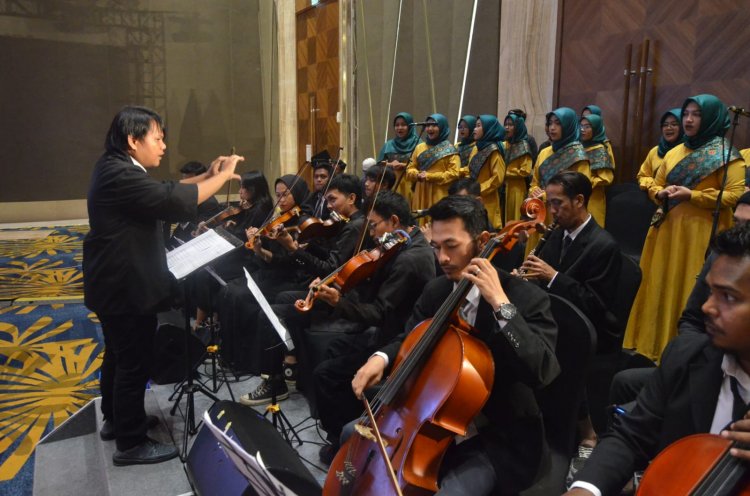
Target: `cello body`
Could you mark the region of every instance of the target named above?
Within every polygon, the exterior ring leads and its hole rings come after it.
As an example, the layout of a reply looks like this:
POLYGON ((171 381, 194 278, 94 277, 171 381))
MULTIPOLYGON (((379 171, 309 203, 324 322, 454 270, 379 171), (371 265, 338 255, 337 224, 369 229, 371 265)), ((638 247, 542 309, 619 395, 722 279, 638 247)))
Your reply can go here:
MULTIPOLYGON (((444 454, 456 435, 465 435, 469 424, 480 411, 489 397, 494 382, 494 364, 490 350, 483 342, 471 335, 469 326, 464 321, 460 327, 453 325, 447 329, 422 367, 413 374, 407 382, 407 387, 397 395, 393 404, 383 406, 375 417, 401 487, 404 494, 431 494, 437 491, 438 474, 444 454), (420 394, 408 394, 418 390, 420 394)), ((385 463, 380 456, 376 443, 355 433, 343 445, 332 462, 324 487, 323 495, 386 495, 395 494, 385 463)), ((417 326, 405 339, 394 365, 395 372, 429 326, 431 320, 426 320, 417 326)))
POLYGON ((732 441, 713 434, 695 434, 678 440, 667 447, 652 461, 644 474, 637 492, 637 496, 750 496, 750 484, 745 463, 731 456, 728 450, 735 445, 732 441))

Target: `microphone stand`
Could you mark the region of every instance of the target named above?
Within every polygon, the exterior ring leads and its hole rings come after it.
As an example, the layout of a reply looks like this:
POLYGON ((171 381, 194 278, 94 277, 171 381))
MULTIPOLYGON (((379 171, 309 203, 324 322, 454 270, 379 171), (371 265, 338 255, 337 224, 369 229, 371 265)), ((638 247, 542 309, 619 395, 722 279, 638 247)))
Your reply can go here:
MULTIPOLYGON (((728 175, 728 168, 732 154, 734 138, 736 129, 739 124, 739 118, 742 113, 734 112, 734 117, 732 121, 729 143, 728 148, 724 157, 724 162, 723 166, 724 172, 720 188, 718 194, 715 208, 713 214, 713 221, 708 245, 705 254, 704 259, 708 257, 711 249, 711 245, 715 237, 718 227, 722 196, 726 186, 728 175)), ((726 143, 724 139, 722 143, 726 143)))

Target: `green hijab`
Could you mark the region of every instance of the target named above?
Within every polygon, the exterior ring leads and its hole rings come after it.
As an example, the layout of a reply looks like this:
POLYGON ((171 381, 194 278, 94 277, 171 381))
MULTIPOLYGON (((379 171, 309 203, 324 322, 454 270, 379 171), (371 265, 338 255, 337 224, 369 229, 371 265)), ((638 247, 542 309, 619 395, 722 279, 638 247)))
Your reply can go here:
POLYGON ((502 142, 505 137, 505 130, 494 115, 485 114, 478 116, 483 128, 483 135, 481 139, 476 142, 477 149, 481 150, 492 143, 495 143, 502 154, 504 150, 502 142))
POLYGON ((579 121, 587 120, 590 124, 592 128, 592 139, 589 141, 582 141, 583 146, 588 148, 595 145, 602 144, 607 140, 605 129, 602 118, 598 115, 592 113, 587 116, 581 117, 579 121))
POLYGON ((596 105, 589 105, 583 108, 581 113, 583 114, 584 111, 588 109, 591 113, 600 117, 602 117, 602 112, 600 107, 596 105))
POLYGON ((382 148, 378 160, 383 160, 386 154, 397 154, 401 155, 406 154, 411 154, 419 142, 419 137, 414 126, 411 125, 415 122, 412 115, 406 112, 401 112, 396 115, 393 120, 393 126, 395 127, 396 120, 400 118, 404 119, 409 127, 409 133, 403 138, 395 137, 392 139, 387 141, 382 148))
POLYGON ((679 128, 679 136, 675 141, 671 143, 666 140, 662 133, 658 146, 658 157, 663 158, 667 152, 682 142, 684 138, 684 132, 682 128, 681 115, 681 108, 673 108, 663 114, 660 120, 660 126, 663 126, 665 121, 668 116, 674 116, 677 120, 679 128))
POLYGON ((473 133, 476 124, 477 118, 471 115, 466 115, 459 121, 459 125, 461 121, 465 122, 469 131, 469 135, 467 138, 463 138, 459 141, 459 145, 464 146, 469 145, 474 142, 473 133))
POLYGON ((560 120, 562 128, 562 135, 560 140, 552 143, 552 149, 556 152, 573 142, 580 140, 580 131, 579 122, 576 113, 573 109, 566 107, 562 107, 550 112, 546 116, 546 120, 549 121, 553 115, 555 116, 560 120))
POLYGON ((436 113, 428 116, 425 120, 433 119, 438 125, 439 129, 439 134, 436 140, 431 140, 429 136, 425 137, 425 141, 428 145, 433 146, 437 145, 443 141, 447 140, 450 134, 450 129, 447 118, 444 115, 436 113))
POLYGON ((681 115, 684 115, 687 106, 690 102, 694 102, 701 108, 701 122, 699 130, 695 136, 689 137, 685 134, 684 143, 690 149, 697 149, 716 137, 723 137, 731 124, 726 107, 722 101, 714 95, 706 94, 701 94, 686 99, 681 108, 681 115))
POLYGON ((511 144, 517 143, 523 140, 528 139, 528 132, 526 127, 524 118, 515 114, 508 114, 504 120, 511 119, 514 124, 515 130, 513 136, 510 141, 511 144))

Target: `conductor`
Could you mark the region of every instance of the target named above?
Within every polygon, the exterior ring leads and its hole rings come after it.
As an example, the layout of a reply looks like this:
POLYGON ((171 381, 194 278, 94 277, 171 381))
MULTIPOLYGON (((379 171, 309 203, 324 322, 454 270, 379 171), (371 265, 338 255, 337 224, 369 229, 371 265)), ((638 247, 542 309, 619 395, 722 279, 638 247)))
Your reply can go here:
POLYGON ((238 162, 245 159, 240 156, 218 157, 205 173, 176 182, 172 181, 161 182, 150 177, 147 170, 158 167, 166 149, 163 121, 157 113, 145 107, 127 106, 115 116, 105 139, 105 151, 94 167, 87 202, 90 230, 83 243, 84 303, 101 320, 105 349, 101 370, 102 412, 105 420, 99 436, 104 440, 117 440, 113 461, 115 465, 158 463, 176 457, 178 452, 174 446, 156 442, 147 436, 147 430, 158 423, 158 418, 144 414, 144 393, 151 365, 152 344, 157 324, 156 312, 162 309, 170 297, 171 277, 167 268, 161 221, 180 222, 195 218, 198 205, 211 197, 231 178, 238 178, 234 172, 238 162))

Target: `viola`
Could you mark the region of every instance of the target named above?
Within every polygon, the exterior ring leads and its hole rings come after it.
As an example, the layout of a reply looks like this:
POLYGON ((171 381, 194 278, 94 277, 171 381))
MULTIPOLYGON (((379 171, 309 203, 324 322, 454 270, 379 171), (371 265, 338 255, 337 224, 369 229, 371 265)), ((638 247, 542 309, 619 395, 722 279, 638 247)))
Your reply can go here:
POLYGON ((245 243, 245 247, 249 249, 254 249, 256 239, 260 236, 266 236, 278 226, 281 225, 290 220, 301 215, 301 209, 296 205, 285 212, 278 215, 267 222, 257 230, 255 234, 245 243))
MULTIPOLYGON (((477 332, 458 315, 472 284, 466 279, 462 279, 434 316, 419 324, 406 338, 400 349, 392 372, 372 402, 374 423, 362 418, 355 428, 355 432, 342 446, 332 463, 323 490, 324 495, 354 495, 429 494, 438 490, 437 479, 443 456, 456 435, 465 435, 469 424, 482 409, 491 392, 494 380, 494 363, 489 348, 473 334, 477 332), (372 438, 383 439, 384 446, 374 442, 372 438), (387 454, 387 459, 379 454, 380 450, 387 454)), ((512 222, 487 243, 479 256, 490 259, 498 253, 510 251, 517 241, 519 233, 533 228, 545 218, 546 212, 542 200, 530 199, 524 203, 525 213, 534 216, 533 220, 512 222)))
POLYGON ((696 434, 681 439, 666 447, 651 463, 642 478, 636 496, 726 496, 730 495, 745 496, 750 495, 750 482, 747 463, 729 454, 730 448, 740 447, 736 442, 711 434, 696 434))
POLYGON ((238 206, 230 205, 220 212, 205 221, 200 223, 192 234, 194 237, 220 225, 226 220, 240 213, 245 209, 249 208, 250 204, 244 201, 238 206))
POLYGON ((301 243, 305 243, 316 238, 329 238, 335 235, 340 231, 342 224, 350 222, 348 218, 344 217, 333 211, 332 211, 329 219, 324 221, 315 217, 311 217, 300 223, 297 227, 299 234, 297 240, 301 243))
POLYGON ((392 258, 401 246, 409 243, 410 237, 403 231, 398 230, 391 233, 387 233, 379 239, 379 246, 369 251, 365 250, 356 255, 336 270, 311 287, 305 300, 300 299, 295 302, 295 308, 302 313, 311 310, 321 285, 325 285, 334 287, 343 293, 348 291, 364 280, 371 276, 388 260, 392 258))

